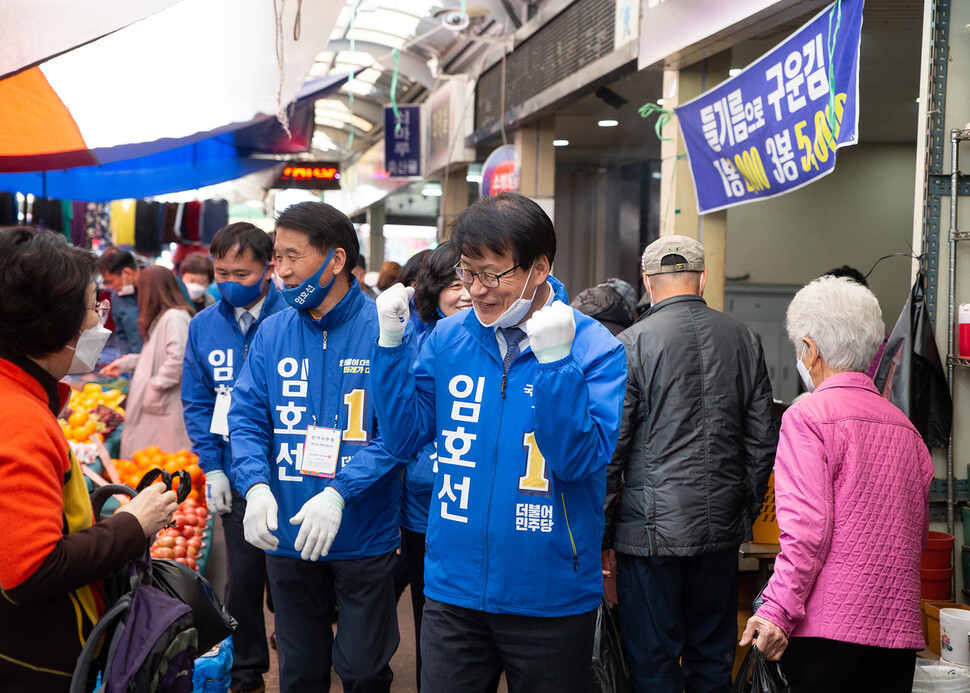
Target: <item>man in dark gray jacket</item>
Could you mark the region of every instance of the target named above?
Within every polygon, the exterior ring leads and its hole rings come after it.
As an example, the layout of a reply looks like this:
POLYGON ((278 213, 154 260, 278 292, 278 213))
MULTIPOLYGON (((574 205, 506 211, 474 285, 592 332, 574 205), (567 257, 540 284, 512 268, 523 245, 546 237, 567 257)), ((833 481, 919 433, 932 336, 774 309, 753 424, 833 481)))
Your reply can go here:
POLYGON ((738 546, 750 536, 751 523, 759 511, 773 463, 778 433, 772 414, 771 388, 759 339, 750 329, 708 306, 702 297, 707 278, 702 244, 684 236, 666 236, 647 246, 642 259, 643 280, 653 305, 640 320, 617 337, 627 349, 628 379, 619 441, 608 471, 603 567, 608 568, 609 549, 615 549, 622 643, 635 691, 729 691, 736 637, 738 546))

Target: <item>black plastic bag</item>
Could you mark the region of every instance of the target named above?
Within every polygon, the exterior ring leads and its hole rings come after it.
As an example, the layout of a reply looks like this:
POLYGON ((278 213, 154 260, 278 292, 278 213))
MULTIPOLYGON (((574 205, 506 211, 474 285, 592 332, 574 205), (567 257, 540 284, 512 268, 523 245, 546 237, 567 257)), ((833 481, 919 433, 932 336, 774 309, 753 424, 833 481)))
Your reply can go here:
POLYGON ((731 693, 790 693, 790 688, 786 677, 779 662, 766 660, 756 646, 752 646, 745 658, 734 682, 731 693))
POLYGON ((947 448, 949 441, 952 418, 952 405, 942 359, 938 350, 924 295, 925 276, 919 273, 907 301, 888 340, 876 373, 873 379, 878 390, 905 413, 922 437, 927 446, 947 448))
POLYGON ((590 689, 591 693, 631 693, 632 689, 629 680, 629 673, 622 655, 617 629, 605 593, 597 612, 591 672, 590 689))

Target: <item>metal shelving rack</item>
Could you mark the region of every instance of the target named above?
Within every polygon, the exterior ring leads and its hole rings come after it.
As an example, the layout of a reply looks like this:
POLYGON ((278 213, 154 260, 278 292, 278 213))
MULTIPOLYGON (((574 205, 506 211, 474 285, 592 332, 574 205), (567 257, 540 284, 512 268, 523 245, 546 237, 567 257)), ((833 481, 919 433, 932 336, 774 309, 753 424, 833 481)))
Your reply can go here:
MULTIPOLYGON (((947 355, 947 377, 951 402, 954 396, 954 376, 956 368, 970 368, 970 358, 958 356, 955 346, 956 295, 956 258, 958 242, 970 240, 970 232, 958 231, 958 201, 960 193, 959 146, 961 142, 970 141, 970 129, 961 130, 953 129, 950 136, 951 150, 949 244, 948 320, 947 355)), ((953 445, 952 428, 947 450, 947 532, 954 534, 954 511, 956 502, 953 445)))

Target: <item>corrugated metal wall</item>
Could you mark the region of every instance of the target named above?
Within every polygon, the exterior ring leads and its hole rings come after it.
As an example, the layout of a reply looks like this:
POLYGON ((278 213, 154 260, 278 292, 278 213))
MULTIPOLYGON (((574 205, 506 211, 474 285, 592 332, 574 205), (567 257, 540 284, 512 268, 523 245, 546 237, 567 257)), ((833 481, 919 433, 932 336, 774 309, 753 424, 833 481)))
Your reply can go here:
MULTIPOLYGON (((505 94, 505 111, 511 109, 598 59, 614 51, 615 0, 578 0, 550 21, 516 48, 506 59, 505 94)), ((476 86, 475 130, 501 117, 502 62, 500 61, 481 75, 476 86)))

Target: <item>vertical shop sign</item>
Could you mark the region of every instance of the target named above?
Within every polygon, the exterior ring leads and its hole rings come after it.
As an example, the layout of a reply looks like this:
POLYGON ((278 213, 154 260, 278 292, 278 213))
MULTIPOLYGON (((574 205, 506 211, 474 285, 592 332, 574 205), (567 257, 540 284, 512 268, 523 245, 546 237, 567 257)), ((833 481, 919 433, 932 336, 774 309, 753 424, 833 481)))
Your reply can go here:
POLYGON ((390 177, 408 177, 421 175, 420 157, 421 153, 420 138, 420 105, 398 106, 397 118, 392 107, 385 107, 384 111, 385 169, 390 177))
POLYGON ((475 161, 475 150, 466 146, 466 139, 472 133, 474 106, 474 83, 465 76, 453 76, 443 86, 432 93, 427 102, 428 113, 427 134, 428 149, 427 160, 427 170, 424 175, 434 175, 456 163, 464 163, 475 161))
POLYGON ((640 5, 639 0, 616 0, 614 39, 614 51, 630 42, 637 40, 640 26, 639 17, 640 5))
POLYGON ((701 214, 745 203, 778 196, 818 180, 834 170, 838 148, 858 142, 858 70, 863 0, 837 0, 782 43, 747 67, 742 73, 675 109, 684 140, 701 214))

